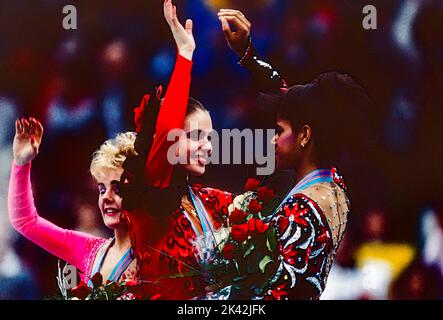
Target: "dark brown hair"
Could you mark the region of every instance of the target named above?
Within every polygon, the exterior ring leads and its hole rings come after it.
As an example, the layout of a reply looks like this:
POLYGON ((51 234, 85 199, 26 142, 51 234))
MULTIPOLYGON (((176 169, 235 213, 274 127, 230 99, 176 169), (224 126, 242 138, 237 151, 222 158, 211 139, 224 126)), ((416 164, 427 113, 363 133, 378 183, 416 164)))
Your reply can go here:
POLYGON ((372 103, 365 89, 347 74, 336 72, 327 72, 320 75, 312 81, 304 85, 296 85, 289 88, 278 100, 278 113, 279 117, 288 121, 294 131, 299 129, 304 125, 309 125, 312 129, 316 147, 315 151, 319 161, 323 161, 327 165, 333 165, 344 147, 348 147, 351 142, 360 143, 370 135, 367 130, 362 130, 365 126, 365 122, 370 121, 367 116, 372 108, 372 103))

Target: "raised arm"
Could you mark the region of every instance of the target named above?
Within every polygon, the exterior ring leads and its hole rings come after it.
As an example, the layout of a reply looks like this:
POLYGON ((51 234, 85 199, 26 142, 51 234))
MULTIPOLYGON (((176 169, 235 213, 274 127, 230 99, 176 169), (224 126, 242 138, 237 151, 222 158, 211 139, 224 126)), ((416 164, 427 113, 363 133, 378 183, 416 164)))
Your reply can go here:
POLYGON ((279 93, 283 90, 288 87, 285 81, 277 70, 269 63, 260 58, 255 51, 251 37, 251 24, 241 11, 230 9, 221 9, 218 14, 219 19, 229 47, 238 55, 240 59, 238 63, 246 68, 251 74, 259 90, 264 93, 279 93), (234 27, 235 31, 231 28, 234 27))
POLYGON ((167 136, 170 130, 183 128, 184 121, 188 102, 191 79, 192 59, 194 50, 196 46, 192 32, 193 26, 192 20, 186 20, 185 26, 181 25, 177 17, 176 9, 171 0, 164 0, 164 16, 170 28, 177 46, 178 51, 176 64, 164 99, 157 120, 155 134, 153 143, 148 156, 145 173, 150 185, 160 188, 168 187, 172 176, 173 166, 167 161, 167 152, 173 142, 167 140, 167 136))
POLYGON ((87 272, 86 267, 88 258, 105 240, 82 233, 70 230, 63 229, 44 219, 38 215, 34 202, 30 181, 31 163, 38 153, 38 150, 42 140, 43 131, 43 127, 40 122, 33 118, 16 120, 16 132, 13 145, 14 162, 12 166, 9 188, 8 199, 8 210, 10 222, 17 231, 30 240, 47 251, 74 266, 83 272, 87 272))

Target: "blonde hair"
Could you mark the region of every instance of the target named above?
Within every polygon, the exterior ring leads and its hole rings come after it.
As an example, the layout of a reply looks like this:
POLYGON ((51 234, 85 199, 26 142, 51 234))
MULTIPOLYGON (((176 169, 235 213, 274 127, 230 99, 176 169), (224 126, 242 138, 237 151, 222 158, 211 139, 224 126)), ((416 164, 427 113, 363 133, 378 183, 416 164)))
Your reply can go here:
POLYGON ((124 133, 119 133, 115 139, 110 139, 104 142, 100 147, 100 148, 93 153, 92 160, 90 166, 90 171, 92 176, 97 180, 103 170, 110 169, 117 169, 122 167, 124 162, 128 156, 133 156, 137 155, 134 147, 134 143, 136 138, 136 132, 126 132, 124 133))

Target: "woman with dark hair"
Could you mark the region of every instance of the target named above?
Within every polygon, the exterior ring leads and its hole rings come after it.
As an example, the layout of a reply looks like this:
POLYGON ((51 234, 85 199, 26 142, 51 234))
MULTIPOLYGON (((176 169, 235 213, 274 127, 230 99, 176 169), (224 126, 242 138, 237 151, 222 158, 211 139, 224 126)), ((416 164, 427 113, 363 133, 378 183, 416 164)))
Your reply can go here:
POLYGON ((264 275, 257 273, 248 274, 243 282, 238 282, 230 287, 230 299, 318 299, 325 288, 327 276, 345 231, 350 210, 350 203, 346 186, 335 165, 348 145, 350 138, 355 133, 349 129, 355 124, 343 122, 343 117, 369 109, 372 104, 365 90, 348 75, 335 72, 323 73, 307 84, 288 87, 274 68, 256 55, 250 37, 251 24, 239 10, 223 9, 218 13, 229 46, 241 57, 239 63, 247 68, 252 74, 261 91, 275 93, 272 104, 277 110, 276 128, 277 132, 274 139, 277 169, 294 169, 296 184, 273 212, 263 219, 275 233, 276 246, 262 271, 264 275), (258 286, 258 279, 267 279, 258 286), (231 31, 231 25, 236 27, 236 31, 231 31))

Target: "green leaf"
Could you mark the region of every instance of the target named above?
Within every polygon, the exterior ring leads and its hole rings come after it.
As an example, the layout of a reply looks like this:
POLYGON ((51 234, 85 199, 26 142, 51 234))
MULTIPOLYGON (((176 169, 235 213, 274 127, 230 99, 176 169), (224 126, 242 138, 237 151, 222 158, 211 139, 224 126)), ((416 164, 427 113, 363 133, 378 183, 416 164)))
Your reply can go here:
POLYGON ((271 227, 269 227, 267 233, 267 241, 266 243, 269 250, 269 251, 274 252, 277 247, 277 239, 276 232, 275 228, 271 227))
POLYGON ((105 286, 105 291, 108 293, 106 294, 111 294, 115 291, 116 287, 116 283, 114 282, 112 282, 110 283, 105 286))
POLYGON ((251 243, 246 249, 243 255, 243 258, 246 258, 249 254, 250 256, 251 252, 255 249, 255 244, 253 243, 251 243))
POLYGON ((260 261, 259 266, 259 267, 263 274, 265 273, 265 269, 268 264, 274 261, 272 259, 270 256, 266 256, 260 261))
POLYGON ((113 299, 115 295, 115 292, 117 288, 117 283, 113 282, 107 284, 104 289, 104 292, 106 296, 107 300, 113 299))

